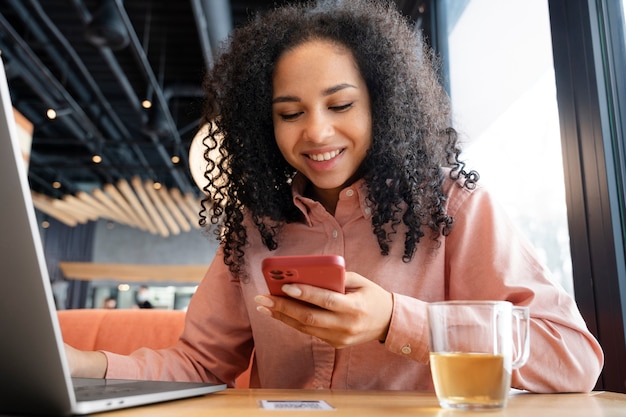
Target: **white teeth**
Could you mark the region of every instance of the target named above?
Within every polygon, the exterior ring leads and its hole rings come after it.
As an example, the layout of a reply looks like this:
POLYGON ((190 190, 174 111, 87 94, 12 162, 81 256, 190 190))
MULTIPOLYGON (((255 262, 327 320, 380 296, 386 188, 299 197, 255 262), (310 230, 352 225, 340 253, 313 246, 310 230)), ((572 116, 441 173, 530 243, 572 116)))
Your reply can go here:
POLYGON ((339 150, 337 150, 330 152, 326 152, 322 154, 310 154, 309 156, 312 160, 317 161, 327 161, 337 156, 340 152, 339 150))

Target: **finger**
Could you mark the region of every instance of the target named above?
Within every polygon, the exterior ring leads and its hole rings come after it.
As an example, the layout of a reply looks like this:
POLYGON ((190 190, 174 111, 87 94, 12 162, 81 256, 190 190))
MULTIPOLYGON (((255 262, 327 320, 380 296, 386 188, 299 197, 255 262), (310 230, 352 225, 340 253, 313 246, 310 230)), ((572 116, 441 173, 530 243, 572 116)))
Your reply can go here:
POLYGON ((326 310, 333 311, 341 311, 342 302, 342 298, 344 295, 331 290, 323 289, 318 287, 300 284, 286 284, 282 286, 282 291, 292 298, 312 304, 326 310))
POLYGON ((367 279, 358 274, 354 273, 355 272, 346 271, 345 275, 345 279, 344 283, 345 283, 346 290, 350 288, 358 288, 362 286, 367 279))
MULTIPOLYGON (((337 333, 335 329, 332 326, 323 324, 325 320, 321 315, 327 314, 321 309, 309 307, 311 311, 307 313, 299 312, 293 317, 280 311, 273 311, 273 318, 278 320, 300 332, 317 338, 336 347, 340 347, 335 340, 342 333, 337 333)), ((293 314, 294 310, 288 313, 293 314)))
POLYGON ((337 323, 337 318, 336 314, 312 304, 300 300, 287 297, 271 297, 259 296, 255 299, 259 305, 256 309, 262 313, 270 316, 302 332, 316 336, 320 335, 318 328, 326 330, 336 327, 337 323))
POLYGON ((347 320, 343 316, 308 303, 288 297, 257 296, 255 299, 259 304, 256 309, 261 313, 280 321, 284 324, 291 327, 300 332, 317 338, 327 343, 336 348, 343 348, 353 343, 355 335, 350 326, 351 320, 347 320))

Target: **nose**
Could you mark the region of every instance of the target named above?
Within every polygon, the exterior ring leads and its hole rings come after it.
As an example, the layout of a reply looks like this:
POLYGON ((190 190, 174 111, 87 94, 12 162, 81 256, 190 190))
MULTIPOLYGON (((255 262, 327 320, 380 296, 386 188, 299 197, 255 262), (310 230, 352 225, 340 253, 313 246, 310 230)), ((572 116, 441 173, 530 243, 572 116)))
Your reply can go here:
POLYGON ((315 112, 309 113, 303 131, 303 136, 306 141, 321 143, 334 134, 334 127, 331 118, 323 113, 324 112, 315 112))

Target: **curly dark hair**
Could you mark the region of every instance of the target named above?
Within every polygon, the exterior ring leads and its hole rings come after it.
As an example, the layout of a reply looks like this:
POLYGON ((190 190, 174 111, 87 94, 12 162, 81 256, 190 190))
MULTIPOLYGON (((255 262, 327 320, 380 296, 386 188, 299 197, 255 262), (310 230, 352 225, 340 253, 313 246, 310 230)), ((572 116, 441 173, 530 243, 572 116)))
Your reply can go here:
POLYGON ((302 221, 302 215, 292 202, 291 182, 296 172, 283 158, 275 141, 272 119, 272 79, 276 60, 286 51, 310 40, 329 40, 351 49, 369 91, 372 117, 372 144, 359 171, 368 186, 368 199, 372 209, 372 227, 383 255, 388 255, 390 243, 399 225, 404 222, 408 229, 404 238, 404 262, 411 261, 420 240, 428 230, 436 246, 440 236, 450 233, 454 220, 444 210, 445 196, 441 187, 445 177, 441 167, 451 167, 451 175, 455 180, 464 175, 466 187, 473 187, 478 176, 474 171, 466 174, 460 155, 456 131, 450 127, 450 102, 440 83, 436 58, 423 42, 421 36, 397 10, 392 1, 327 1, 287 6, 259 15, 244 27, 235 30, 205 81, 207 99, 206 120, 210 134, 203 140, 206 146, 205 157, 209 165, 205 176, 209 184, 203 189, 208 195, 202 200, 201 225, 220 224, 219 235, 224 248, 225 262, 235 276, 243 276, 248 232, 244 225, 244 217, 249 215, 268 249, 273 250, 278 246, 281 227, 284 223, 302 221), (219 152, 219 158, 209 157, 209 152, 219 152))

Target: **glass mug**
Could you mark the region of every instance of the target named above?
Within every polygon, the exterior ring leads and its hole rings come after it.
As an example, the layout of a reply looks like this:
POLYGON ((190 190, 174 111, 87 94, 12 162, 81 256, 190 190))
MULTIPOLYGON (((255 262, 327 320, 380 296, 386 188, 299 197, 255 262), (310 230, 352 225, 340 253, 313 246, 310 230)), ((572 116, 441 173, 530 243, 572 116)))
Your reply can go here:
POLYGON ((529 357, 529 309, 525 307, 517 307, 506 301, 447 301, 428 304, 428 316, 430 331, 430 367, 438 401, 443 408, 469 410, 505 408, 510 388, 512 370, 523 366, 529 357))

